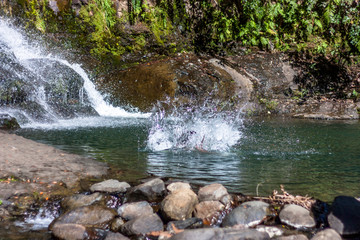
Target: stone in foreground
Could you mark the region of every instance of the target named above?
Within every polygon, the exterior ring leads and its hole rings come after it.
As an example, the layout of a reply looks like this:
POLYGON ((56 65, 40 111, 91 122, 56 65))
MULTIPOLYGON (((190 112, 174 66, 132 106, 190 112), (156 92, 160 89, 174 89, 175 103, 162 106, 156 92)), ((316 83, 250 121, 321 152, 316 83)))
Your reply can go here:
POLYGON ((332 206, 332 210, 328 217, 328 221, 331 228, 332 228, 342 235, 353 235, 360 234, 360 201, 353 197, 345 196, 339 196, 334 199, 332 206))
POLYGON ((198 202, 198 200, 197 196, 192 190, 188 189, 182 189, 168 195, 161 203, 161 211, 165 218, 171 220, 184 220, 191 217, 195 207, 198 202))
POLYGON ((284 236, 276 238, 276 240, 308 240, 308 239, 305 235, 301 234, 297 234, 297 235, 284 236))
POLYGON ((201 228, 203 229, 198 229, 186 230, 171 237, 170 240, 227 240, 265 240, 270 239, 269 235, 266 233, 258 231, 254 229, 235 229, 213 228, 201 228))
POLYGON ((160 199, 164 196, 166 191, 164 182, 160 179, 156 178, 135 187, 128 193, 127 197, 129 202, 136 201, 144 200, 149 201, 155 201, 160 199))
POLYGON ((84 206, 88 206, 98 202, 102 201, 104 198, 102 194, 97 192, 89 195, 82 194, 78 194, 67 197, 61 202, 61 206, 65 209, 70 210, 80 207, 84 206))
POLYGON ((109 232, 106 237, 105 240, 130 240, 129 238, 119 233, 109 232))
POLYGON ((236 225, 243 225, 246 227, 252 227, 257 225, 263 221, 266 218, 267 214, 267 209, 269 205, 269 204, 266 203, 261 201, 249 201, 251 202, 246 202, 242 204, 229 213, 224 219, 222 223, 223 228, 224 227, 230 227, 236 225))
POLYGON ((197 217, 203 219, 210 218, 216 214, 224 210, 225 209, 225 205, 218 201, 205 201, 201 202, 195 206, 195 217, 197 217))
POLYGON ((153 209, 148 202, 144 201, 140 201, 142 202, 127 203, 119 207, 117 213, 123 218, 127 220, 131 220, 140 216, 145 215, 153 214, 153 209))
POLYGON ((166 230, 171 232, 175 230, 174 227, 178 229, 190 229, 203 227, 203 223, 202 219, 198 218, 187 218, 189 219, 178 221, 170 221, 167 225, 166 230))
POLYGON ((310 215, 310 211, 300 206, 292 204, 289 204, 284 206, 279 215, 281 222, 288 225, 298 229, 301 228, 310 228, 315 227, 316 224, 314 218, 310 215))
POLYGON ((313 237, 312 236, 311 240, 342 240, 341 236, 333 229, 329 228, 319 232, 313 237))
POLYGON ((163 231, 163 224, 160 218, 157 214, 152 214, 150 215, 145 215, 134 219, 127 222, 122 226, 121 227, 121 232, 126 235, 130 236, 135 235, 144 235, 151 232, 156 231, 163 231))
POLYGON ((128 183, 124 182, 119 182, 118 180, 112 179, 111 179, 101 182, 95 184, 90 187, 90 191, 95 192, 102 192, 113 193, 118 192, 122 193, 127 191, 128 188, 130 188, 130 186, 128 183))

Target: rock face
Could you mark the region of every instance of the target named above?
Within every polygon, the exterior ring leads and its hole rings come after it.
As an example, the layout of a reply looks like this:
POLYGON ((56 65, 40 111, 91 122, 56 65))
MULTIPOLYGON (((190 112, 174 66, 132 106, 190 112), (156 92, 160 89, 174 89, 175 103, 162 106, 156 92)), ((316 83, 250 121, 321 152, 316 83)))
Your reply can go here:
POLYGON ((145 234, 154 231, 162 231, 163 229, 163 224, 159 216, 155 214, 150 214, 152 215, 144 215, 129 221, 124 224, 121 228, 121 232, 126 235, 130 236, 132 235, 136 235, 145 234))
POLYGON ((144 215, 148 215, 153 214, 153 210, 149 203, 145 201, 140 201, 142 202, 131 203, 127 203, 123 205, 118 208, 118 214, 123 218, 127 220, 131 220, 140 216, 144 215))
POLYGON ((258 224, 266 218, 267 214, 267 209, 269 205, 269 204, 259 201, 249 201, 251 202, 246 202, 242 204, 229 213, 224 219, 222 223, 223 228, 224 227, 230 227, 236 225, 243 225, 246 227, 250 227, 258 225, 258 224))
POLYGON ((127 196, 129 202, 134 201, 144 200, 151 201, 155 201, 159 199, 164 196, 166 191, 164 182, 161 179, 157 178, 144 183, 139 185, 130 190, 127 196))
POLYGON ((208 218, 213 216, 217 213, 222 211, 225 207, 226 206, 218 201, 204 201, 202 202, 201 202, 195 206, 195 217, 197 217, 203 219, 208 218))
POLYGON ((332 206, 332 210, 328 217, 328 220, 330 227, 337 231, 339 234, 344 235, 360 234, 360 201, 359 201, 353 197, 343 196, 339 196, 334 199, 334 201, 332 206))
POLYGON ((229 195, 226 188, 222 185, 217 183, 209 185, 203 187, 199 189, 198 194, 199 202, 206 201, 220 201, 226 204, 229 202, 229 195))
POLYGON ((127 189, 131 187, 128 183, 124 182, 119 182, 118 180, 110 179, 99 183, 97 183, 91 186, 90 189, 93 192, 104 192, 113 193, 117 192, 122 193, 127 191, 127 189))
POLYGON ((191 239, 202 240, 244 240, 264 240, 271 239, 267 233, 259 232, 253 229, 234 229, 212 228, 204 228, 202 229, 186 230, 171 237, 170 240, 187 240, 191 239))
POLYGON ((116 213, 114 210, 98 206, 87 206, 83 207, 80 207, 73 210, 65 213, 58 218, 49 226, 50 230, 58 224, 78 224, 82 225, 86 227, 93 227, 104 228, 108 226, 115 217, 116 213))
POLYGON ((325 229, 325 230, 318 232, 315 236, 310 239, 312 240, 339 240, 343 239, 341 237, 335 230, 331 229, 325 229))
POLYGON ((100 201, 104 199, 103 197, 104 196, 99 193, 95 193, 90 195, 78 194, 65 198, 61 203, 61 206, 65 209, 69 210, 84 206, 88 206, 100 201))
POLYGON ((196 204, 198 203, 198 199, 197 196, 192 190, 188 189, 181 189, 166 196, 164 200, 161 203, 161 211, 165 217, 166 218, 172 220, 183 220, 191 217, 196 204))
POLYGON ((279 215, 281 222, 282 222, 290 226, 297 228, 310 228, 315 227, 315 222, 314 218, 310 216, 310 211, 304 208, 297 205, 291 204, 289 204, 284 206, 279 215))

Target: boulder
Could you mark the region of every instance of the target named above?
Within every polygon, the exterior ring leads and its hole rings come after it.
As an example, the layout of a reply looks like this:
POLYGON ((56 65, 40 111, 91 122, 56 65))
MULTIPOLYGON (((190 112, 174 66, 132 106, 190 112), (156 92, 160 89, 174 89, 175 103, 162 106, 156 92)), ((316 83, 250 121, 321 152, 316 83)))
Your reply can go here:
POLYGON ((126 222, 121 228, 121 232, 124 234, 129 236, 134 235, 142 235, 155 231, 163 231, 163 223, 160 218, 157 214, 153 214, 149 215, 144 215, 126 222))
POLYGON ((127 220, 131 220, 140 216, 145 215, 153 214, 153 209, 148 202, 144 201, 140 201, 142 202, 127 203, 119 207, 117 211, 119 215, 123 218, 127 220))
POLYGON ((85 207, 80 207, 67 212, 66 212, 58 218, 53 221, 49 227, 51 231, 57 224, 79 224, 88 227, 105 228, 109 226, 109 225, 115 217, 116 213, 114 210, 99 206, 83 206, 85 207))
POLYGON ((119 233, 109 232, 106 237, 105 240, 130 240, 129 238, 119 233))
POLYGON ((260 232, 254 229, 241 229, 207 228, 202 228, 200 229, 196 229, 186 230, 180 233, 174 235, 168 240, 187 240, 191 239, 202 240, 244 240, 264 240, 271 239, 267 233, 260 232))
POLYGON ((289 204, 284 206, 279 215, 281 222, 295 228, 310 228, 315 227, 316 224, 314 218, 310 215, 310 211, 300 206, 292 204, 289 204))
POLYGON ((16 119, 16 118, 9 116, 11 115, 5 114, 0 114, 0 129, 10 130, 11 129, 16 129, 20 128, 20 126, 16 119))
POLYGON ((205 201, 201 202, 195 206, 195 217, 203 219, 212 217, 213 216, 219 212, 223 211, 225 209, 225 205, 218 201, 205 201))
POLYGON ((203 226, 203 223, 202 219, 198 218, 188 218, 188 219, 177 221, 170 221, 167 225, 166 230, 171 232, 175 230, 174 227, 178 229, 179 229, 198 228, 203 226))
POLYGON ((345 196, 339 196, 334 199, 331 212, 328 217, 328 221, 331 228, 332 228, 342 235, 351 235, 360 234, 360 201, 353 197, 345 196))
POLYGON ((222 223, 223 228, 224 227, 230 227, 236 225, 243 225, 246 227, 252 227, 257 225, 263 221, 266 217, 269 204, 266 203, 261 201, 250 201, 242 204, 229 213, 224 219, 222 223))
POLYGON ((198 194, 199 202, 206 201, 220 201, 224 203, 224 204, 228 204, 230 199, 227 190, 223 185, 216 183, 214 184, 208 185, 203 187, 199 189, 198 194))
POLYGON ((311 239, 312 240, 342 240, 341 236, 333 229, 329 228, 315 234, 311 239))
POLYGON ((170 184, 167 186, 167 189, 170 193, 178 190, 185 189, 191 189, 191 187, 189 183, 179 182, 175 182, 170 184))
POLYGON ((129 202, 142 200, 151 201, 155 201, 160 199, 165 195, 166 191, 164 182, 160 179, 156 178, 135 187, 127 194, 127 201, 129 202))
POLYGON ((161 203, 161 211, 165 218, 169 219, 170 220, 183 220, 191 217, 195 207, 198 202, 198 200, 197 196, 192 190, 188 189, 183 189, 172 193, 167 196, 161 203))
POLYGON ((78 194, 67 197, 62 201, 61 202, 61 207, 62 207, 67 210, 69 210, 84 206, 88 206, 101 201, 104 199, 103 195, 99 193, 94 193, 90 195, 78 194))
POLYGON ((93 192, 102 192, 113 193, 118 192, 123 193, 127 191, 127 189, 131 187, 128 183, 124 182, 119 182, 118 180, 110 179, 102 182, 98 183, 97 183, 91 186, 90 189, 93 192))
POLYGON ((295 235, 283 236, 276 238, 276 240, 308 240, 308 239, 305 235, 301 234, 299 234, 295 235))

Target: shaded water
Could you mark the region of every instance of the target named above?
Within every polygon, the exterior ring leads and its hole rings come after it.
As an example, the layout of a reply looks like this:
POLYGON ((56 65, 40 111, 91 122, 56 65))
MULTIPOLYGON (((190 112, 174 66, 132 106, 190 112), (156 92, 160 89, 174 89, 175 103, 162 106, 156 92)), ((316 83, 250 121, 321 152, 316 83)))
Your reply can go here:
POLYGON ((70 152, 92 157, 101 161, 106 161, 119 166, 138 176, 143 176, 147 173, 189 181, 193 183, 206 184, 217 182, 222 183, 232 191, 255 195, 257 186, 259 194, 263 196, 270 195, 275 188, 279 190, 279 185, 283 184, 288 192, 295 194, 309 195, 324 201, 331 201, 337 195, 360 196, 360 153, 359 149, 360 123, 356 121, 351 122, 317 121, 286 119, 276 119, 245 121, 237 126, 242 135, 235 146, 230 147, 228 151, 216 151, 204 152, 193 149, 178 149, 174 148, 160 151, 149 149, 148 142, 152 127, 151 120, 147 119, 101 118, 102 125, 71 128, 65 124, 58 128, 46 129, 21 129, 18 134, 65 150, 70 152))

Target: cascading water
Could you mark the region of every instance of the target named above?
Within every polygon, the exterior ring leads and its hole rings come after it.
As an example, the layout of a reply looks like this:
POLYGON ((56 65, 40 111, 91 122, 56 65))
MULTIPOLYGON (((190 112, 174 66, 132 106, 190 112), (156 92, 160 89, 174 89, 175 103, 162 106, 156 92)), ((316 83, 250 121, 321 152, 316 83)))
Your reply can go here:
POLYGON ((39 46, 29 43, 20 30, 15 28, 6 20, 0 18, 0 54, 2 58, 0 69, 0 113, 6 113, 16 118, 22 127, 32 127, 43 124, 58 122, 64 120, 97 115, 109 117, 126 117, 145 118, 150 115, 136 112, 128 112, 121 108, 112 106, 103 100, 103 96, 98 92, 86 73, 82 67, 78 64, 73 64, 63 59, 45 53, 39 46))

